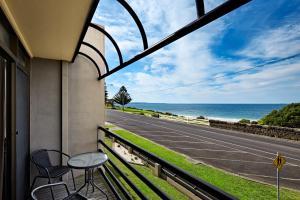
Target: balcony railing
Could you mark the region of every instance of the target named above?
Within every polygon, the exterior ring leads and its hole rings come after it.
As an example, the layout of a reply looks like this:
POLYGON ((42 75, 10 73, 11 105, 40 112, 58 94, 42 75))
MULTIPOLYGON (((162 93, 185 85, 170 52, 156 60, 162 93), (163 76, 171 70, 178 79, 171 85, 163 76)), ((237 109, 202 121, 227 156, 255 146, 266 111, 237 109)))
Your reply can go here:
MULTIPOLYGON (((238 199, 229 194, 191 174, 168 162, 149 152, 114 133, 103 127, 98 127, 98 131, 102 131, 105 133, 105 137, 109 138, 127 148, 131 150, 133 154, 137 155, 149 165, 154 167, 158 164, 161 168, 162 176, 167 177, 171 179, 179 185, 187 190, 194 195, 202 199, 218 199, 227 200, 238 199)), ((122 163, 134 174, 150 188, 154 192, 162 199, 172 199, 145 176, 136 169, 117 153, 110 147, 104 141, 97 138, 98 141, 102 146, 105 149, 118 159, 122 163)), ((110 187, 118 199, 122 199, 122 196, 126 197, 128 199, 132 199, 131 196, 118 179, 114 173, 110 170, 107 165, 104 165, 105 172, 101 170, 100 171, 105 178, 108 182, 110 187), (122 195, 117 192, 121 191, 122 195), (118 187, 118 189, 114 187, 114 185, 118 187), (112 180, 115 184, 110 181, 112 180)), ((125 181, 134 191, 141 199, 148 199, 146 195, 125 175, 111 159, 109 159, 108 162, 112 167, 118 176, 122 177, 125 181)), ((103 151, 100 148, 99 151, 103 151)))

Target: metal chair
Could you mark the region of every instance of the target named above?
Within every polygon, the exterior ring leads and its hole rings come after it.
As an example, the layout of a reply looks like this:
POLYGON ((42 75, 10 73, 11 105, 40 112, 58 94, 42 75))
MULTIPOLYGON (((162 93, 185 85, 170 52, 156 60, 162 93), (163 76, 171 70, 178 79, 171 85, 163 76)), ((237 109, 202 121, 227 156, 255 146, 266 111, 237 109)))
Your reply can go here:
MULTIPOLYGON (((73 181, 74 189, 76 191, 76 187, 73 172, 68 166, 58 165, 53 166, 50 160, 49 152, 60 154, 60 156, 65 156, 69 158, 70 158, 70 156, 60 151, 56 150, 52 150, 40 149, 41 150, 34 151, 31 155, 31 160, 37 168, 39 173, 34 179, 30 189, 31 192, 33 188, 35 183, 38 178, 47 178, 48 180, 48 184, 52 183, 51 179, 55 179, 60 178, 64 175, 71 171, 73 181)), ((54 199, 53 190, 52 192, 52 187, 50 187, 53 199, 54 199)))
MULTIPOLYGON (((49 188, 52 190, 52 188, 54 188, 58 186, 64 186, 65 189, 67 193, 66 197, 63 198, 63 200, 85 200, 89 199, 76 192, 71 194, 67 186, 64 182, 59 182, 57 183, 49 184, 40 186, 36 188, 31 192, 31 196, 33 200, 49 199, 49 197, 45 197, 45 193, 40 195, 38 193, 44 189, 49 188)), ((55 198, 52 195, 53 199, 55 198)), ((61 195, 61 192, 60 193, 61 195)))

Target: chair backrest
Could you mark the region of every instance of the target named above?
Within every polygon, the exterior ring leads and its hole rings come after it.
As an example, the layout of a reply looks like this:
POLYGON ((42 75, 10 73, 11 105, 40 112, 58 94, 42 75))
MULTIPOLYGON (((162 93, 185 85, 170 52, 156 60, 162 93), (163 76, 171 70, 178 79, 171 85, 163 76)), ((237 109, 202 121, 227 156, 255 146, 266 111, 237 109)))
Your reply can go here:
MULTIPOLYGON (((31 196, 33 200, 39 200, 38 195, 37 195, 40 190, 43 193, 44 188, 45 189, 50 189, 49 188, 55 189, 57 185, 58 186, 64 186, 66 194, 64 196, 63 192, 65 192, 60 190, 60 195, 65 197, 64 198, 64 199, 68 197, 69 195, 70 197, 70 192, 66 184, 67 183, 62 182, 58 182, 58 183, 49 184, 40 186, 36 188, 31 192, 31 196)), ((51 193, 50 193, 49 190, 45 191, 44 192, 45 193, 49 195, 50 196, 46 196, 44 193, 42 196, 43 198, 40 199, 50 199, 51 197, 51 193)))
POLYGON ((41 150, 37 150, 33 152, 32 151, 31 158, 32 162, 35 164, 41 174, 46 172, 44 170, 44 169, 39 166, 41 166, 45 168, 51 167, 52 166, 49 156, 48 151, 45 149, 39 149, 41 150))

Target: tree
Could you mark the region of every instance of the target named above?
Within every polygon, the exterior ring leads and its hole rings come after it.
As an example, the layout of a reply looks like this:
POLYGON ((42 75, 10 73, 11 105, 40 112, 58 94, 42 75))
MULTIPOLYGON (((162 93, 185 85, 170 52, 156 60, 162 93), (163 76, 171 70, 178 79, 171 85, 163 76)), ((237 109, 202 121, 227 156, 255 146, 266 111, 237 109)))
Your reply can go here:
POLYGON ((266 125, 279 126, 296 128, 300 128, 300 103, 293 103, 286 106, 279 110, 274 110, 270 113, 264 117, 258 122, 261 124, 266 125))
POLYGON ((104 82, 105 94, 105 104, 109 103, 108 102, 108 93, 107 89, 106 82, 104 82))
POLYGON ((124 105, 128 104, 132 100, 125 86, 122 86, 118 92, 113 98, 114 102, 116 102, 118 104, 122 105, 122 109, 124 112, 124 105))

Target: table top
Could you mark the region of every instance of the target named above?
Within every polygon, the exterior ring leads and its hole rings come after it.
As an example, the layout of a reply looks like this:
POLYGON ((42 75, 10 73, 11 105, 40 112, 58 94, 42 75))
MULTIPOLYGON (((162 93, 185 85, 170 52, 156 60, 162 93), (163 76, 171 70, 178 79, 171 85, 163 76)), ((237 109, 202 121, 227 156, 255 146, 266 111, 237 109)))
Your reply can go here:
POLYGON ((94 168, 99 166, 105 163, 108 159, 107 155, 103 153, 97 152, 92 152, 88 153, 85 153, 76 155, 71 157, 68 161, 68 166, 72 168, 79 169, 85 169, 94 168))

